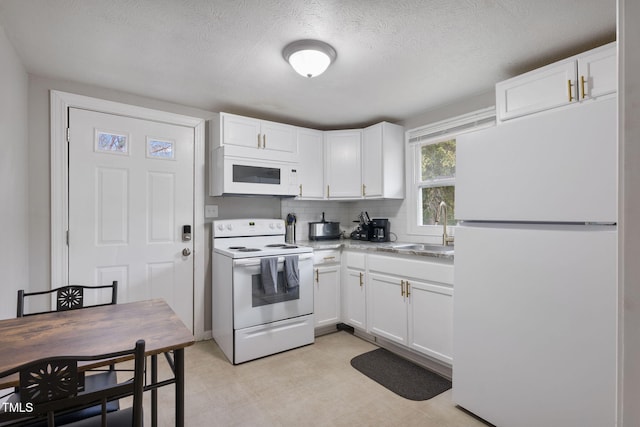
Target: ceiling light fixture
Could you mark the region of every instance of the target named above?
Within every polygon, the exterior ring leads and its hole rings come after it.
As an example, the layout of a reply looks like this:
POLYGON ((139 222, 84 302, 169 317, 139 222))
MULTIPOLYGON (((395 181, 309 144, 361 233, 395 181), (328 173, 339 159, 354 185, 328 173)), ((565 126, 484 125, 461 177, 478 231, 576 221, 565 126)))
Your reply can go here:
POLYGON ((315 77, 323 73, 336 58, 337 56, 335 49, 327 43, 321 41, 308 39, 304 40, 295 41, 285 46, 282 53, 284 58, 293 68, 296 72, 308 78, 315 77))

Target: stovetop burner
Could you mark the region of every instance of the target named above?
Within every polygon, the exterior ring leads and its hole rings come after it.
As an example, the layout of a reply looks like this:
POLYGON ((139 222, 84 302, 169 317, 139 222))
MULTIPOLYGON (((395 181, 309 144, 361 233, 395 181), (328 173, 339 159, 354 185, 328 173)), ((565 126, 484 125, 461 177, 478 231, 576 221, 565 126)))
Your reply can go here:
POLYGON ((264 247, 272 248, 276 248, 288 246, 286 244, 282 243, 276 243, 272 244, 269 244, 264 247))
POLYGON ((285 249, 294 249, 299 247, 295 245, 294 245, 285 245, 280 248, 285 249))
POLYGON ((261 251, 261 249, 255 248, 248 248, 244 247, 240 249, 237 251, 242 252, 254 252, 261 251))

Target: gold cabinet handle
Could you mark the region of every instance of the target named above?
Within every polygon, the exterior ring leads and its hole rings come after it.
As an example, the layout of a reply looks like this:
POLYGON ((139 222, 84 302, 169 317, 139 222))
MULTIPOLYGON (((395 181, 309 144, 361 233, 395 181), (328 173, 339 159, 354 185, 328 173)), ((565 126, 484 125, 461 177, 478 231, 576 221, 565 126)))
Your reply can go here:
POLYGON ((260 150, 261 146, 261 135, 259 132, 257 135, 257 146, 260 150))
POLYGON ((411 295, 410 290, 410 285, 409 281, 407 281, 405 282, 406 286, 406 296, 409 297, 411 295))
POLYGON ((363 285, 363 274, 361 271, 359 274, 359 284, 361 288, 363 285))
POLYGON ((573 99, 572 90, 572 81, 570 80, 568 80, 568 96, 569 102, 572 102, 574 98, 573 99))
POLYGON ((300 184, 299 187, 299 196, 302 197, 302 184, 300 184))
POLYGON ((365 197, 366 193, 366 185, 364 184, 362 184, 362 196, 365 197))
POLYGON ((585 80, 586 80, 584 76, 582 75, 580 78, 580 83, 582 95, 582 99, 584 99, 586 98, 585 85, 585 80))
POLYGON ((319 283, 319 269, 316 269, 316 283, 319 283))
POLYGON ((327 261, 330 260, 334 260, 335 258, 335 256, 327 256, 322 258, 327 261))
POLYGON ((331 186, 327 185, 327 198, 331 197, 330 196, 330 187, 331 186))
POLYGON ((263 134, 263 145, 262 143, 263 147, 261 148, 265 149, 266 147, 266 134, 263 134))
POLYGON ((405 281, 403 280, 401 280, 401 296, 405 297, 405 281))

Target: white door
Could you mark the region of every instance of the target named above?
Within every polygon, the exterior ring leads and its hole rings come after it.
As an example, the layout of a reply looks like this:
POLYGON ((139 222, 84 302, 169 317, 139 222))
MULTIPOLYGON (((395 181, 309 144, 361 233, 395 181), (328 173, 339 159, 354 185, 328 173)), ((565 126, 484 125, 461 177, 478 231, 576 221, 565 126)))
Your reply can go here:
POLYGON ((345 290, 346 298, 345 317, 345 323, 361 329, 366 329, 366 317, 365 279, 363 271, 347 268, 345 276, 346 277, 345 290))
POLYGON ((70 139, 69 144, 69 284, 108 284, 115 280, 119 281, 118 302, 126 302, 155 298, 164 298, 188 327, 193 328, 193 242, 183 237, 183 226, 194 227, 194 132, 192 128, 71 108, 69 112, 70 139))
POLYGON ((223 114, 223 123, 224 145, 233 145, 257 149, 261 148, 260 131, 260 121, 255 119, 232 115, 223 114))
POLYGON ((382 156, 383 150, 383 131, 382 124, 376 124, 363 130, 362 159, 362 171, 363 181, 362 196, 371 198, 383 196, 383 160, 382 156))
POLYGON ((323 133, 317 130, 298 128, 299 162, 300 167, 298 171, 299 181, 299 189, 298 196, 302 199, 321 199, 324 197, 323 164, 324 153, 323 152, 323 133))
POLYGON ((453 288, 448 286, 411 280, 408 286, 410 292, 409 303, 409 343, 411 348, 452 365, 453 317, 453 288))
POLYGON ((616 92, 618 79, 617 74, 617 54, 616 43, 614 42, 600 49, 596 49, 590 53, 582 56, 578 59, 578 79, 580 99, 590 99, 616 92))
POLYGON ((617 320, 617 232, 615 227, 592 227, 507 225, 503 226, 480 225, 472 227, 459 227, 456 232, 454 322, 453 347, 454 351, 453 396, 455 403, 496 425, 520 427, 557 426, 569 427, 614 426, 616 410, 617 320))
POLYGON ((314 290, 314 310, 315 326, 318 327, 335 324, 339 322, 340 314, 340 264, 327 266, 315 267, 314 290))
POLYGON ((407 299, 404 293, 404 286, 401 282, 401 278, 374 274, 370 274, 368 278, 370 303, 368 321, 369 319, 370 332, 401 344, 407 345, 408 336, 407 305, 407 299))
POLYGON ((613 223, 617 221, 617 175, 618 156, 616 130, 617 126, 617 99, 609 98, 576 106, 551 113, 534 115, 487 129, 460 135, 456 143, 456 159, 455 213, 458 220, 572 222, 594 222, 613 223))
POLYGON ((266 150, 279 151, 286 153, 297 153, 296 131, 293 126, 277 123, 265 121, 261 121, 262 143, 262 148, 266 150))
POLYGON ((500 120, 507 120, 566 105, 577 100, 578 94, 576 85, 577 63, 575 59, 555 63, 545 67, 496 84, 496 109, 500 120))
POLYGON ((325 132, 325 151, 326 177, 325 181, 328 188, 328 198, 360 198, 362 181, 361 172, 361 138, 362 132, 359 130, 348 130, 344 131, 331 131, 325 132))

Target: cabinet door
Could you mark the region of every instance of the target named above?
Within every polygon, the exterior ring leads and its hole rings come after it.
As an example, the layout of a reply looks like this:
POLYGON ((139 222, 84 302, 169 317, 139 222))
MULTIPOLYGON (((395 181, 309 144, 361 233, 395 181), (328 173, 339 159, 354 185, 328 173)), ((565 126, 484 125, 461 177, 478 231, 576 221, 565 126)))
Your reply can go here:
POLYGON ((296 130, 293 126, 267 121, 261 121, 262 144, 262 148, 271 151, 278 151, 291 154, 296 154, 298 151, 297 147, 296 130))
POLYGON ((578 93, 576 85, 577 63, 576 59, 572 59, 553 64, 496 84, 496 108, 499 120, 506 120, 557 107, 566 105, 577 100, 578 93))
POLYGON ((347 268, 345 277, 344 322, 354 327, 366 330, 366 298, 365 275, 364 271, 355 269, 347 268))
POLYGON ((597 102, 588 102, 548 114, 534 115, 487 129, 460 135, 456 143, 456 185, 455 189, 456 219, 461 220, 558 222, 592 222, 613 223, 617 222, 617 126, 616 99, 611 97, 597 102))
POLYGON ((596 49, 578 58, 578 78, 580 94, 580 99, 589 99, 615 92, 617 91, 617 62, 616 45, 615 42, 600 48, 596 49))
POLYGON ((340 264, 330 266, 318 267, 315 268, 314 287, 314 310, 315 326, 317 327, 339 323, 340 304, 340 264))
POLYGON ((369 289, 370 304, 368 304, 369 310, 369 332, 404 345, 408 345, 407 309, 406 298, 403 294, 403 288, 401 284, 401 279, 397 277, 374 274, 370 274, 368 283, 369 289))
POLYGON ((299 157, 300 161, 298 170, 299 184, 299 190, 298 197, 301 199, 321 199, 324 197, 323 162, 324 153, 323 146, 323 132, 310 129, 298 129, 297 133, 298 137, 299 157))
POLYGON ((524 225, 502 228, 485 225, 459 227, 456 234, 454 337, 453 397, 455 402, 496 425, 507 426, 521 425, 614 426, 616 410, 618 305, 617 252, 618 240, 616 227, 537 227, 524 225), (553 385, 540 378, 552 379, 553 385), (550 420, 566 420, 550 424, 550 420))
POLYGON ((232 145, 244 147, 254 148, 258 149, 260 146, 260 138, 261 128, 259 120, 245 117, 227 114, 222 115, 223 125, 223 143, 226 145, 232 145))
POLYGON ((383 160, 382 156, 383 150, 383 129, 382 124, 376 124, 363 130, 362 157, 362 197, 374 198, 383 196, 383 160))
POLYGON ((326 181, 328 188, 328 197, 332 199, 341 198, 361 198, 361 138, 362 130, 349 130, 347 131, 333 131, 325 132, 325 165, 326 181))
POLYGON ((453 291, 451 287, 420 282, 409 281, 408 289, 410 295, 408 299, 409 307, 409 347, 452 365, 453 317, 453 291))

